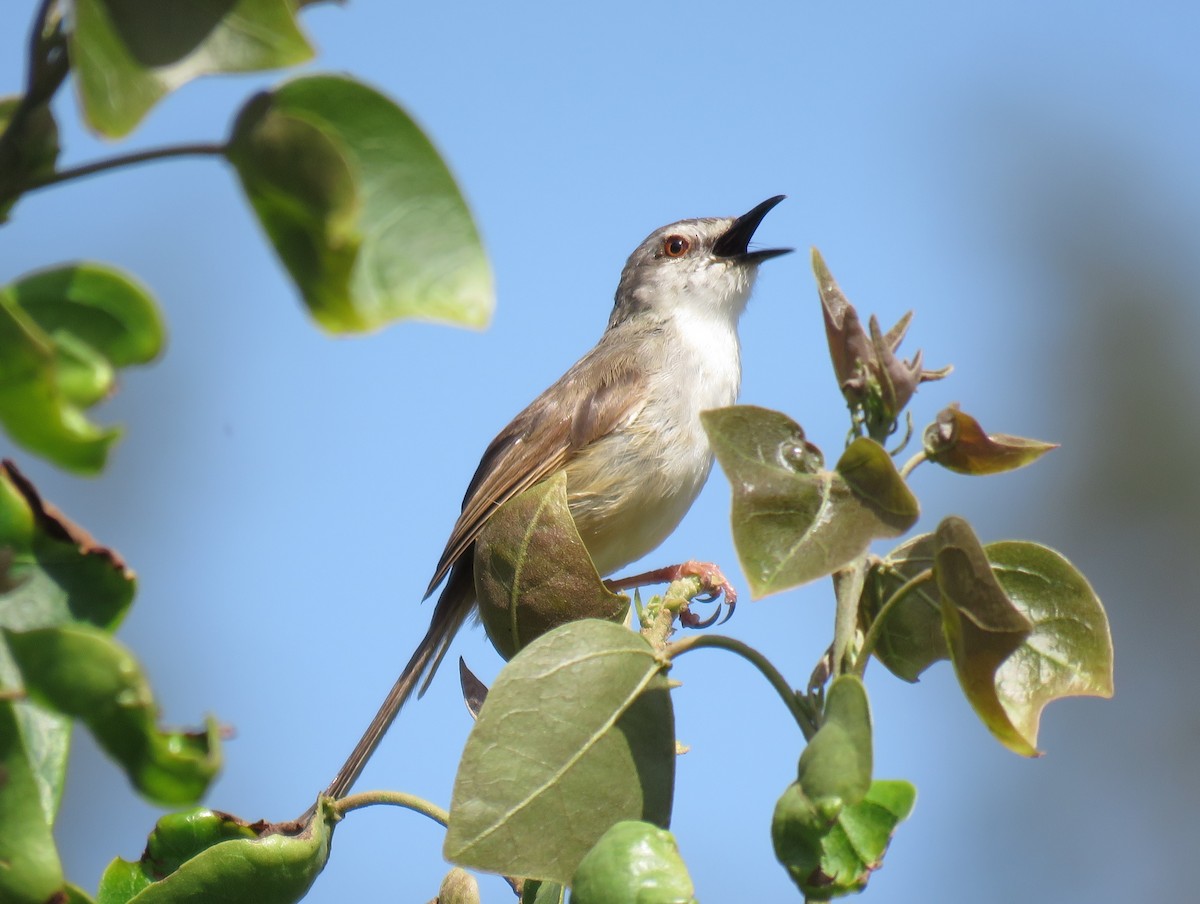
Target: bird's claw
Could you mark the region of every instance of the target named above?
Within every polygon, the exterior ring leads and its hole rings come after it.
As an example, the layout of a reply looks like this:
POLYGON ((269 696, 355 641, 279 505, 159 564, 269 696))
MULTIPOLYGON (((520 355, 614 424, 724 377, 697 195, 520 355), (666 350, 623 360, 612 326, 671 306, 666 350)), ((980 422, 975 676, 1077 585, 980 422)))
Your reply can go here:
MULTIPOLYGON (((698 577, 702 583, 700 593, 692 600, 699 602, 710 602, 723 598, 728 611, 718 624, 724 624, 733 614, 736 607, 737 594, 734 588, 715 564, 695 561, 689 561, 679 566, 679 577, 698 577)), ((722 608, 720 604, 710 617, 702 620, 685 605, 680 611, 680 623, 686 627, 693 628, 708 628, 718 623, 722 608)))

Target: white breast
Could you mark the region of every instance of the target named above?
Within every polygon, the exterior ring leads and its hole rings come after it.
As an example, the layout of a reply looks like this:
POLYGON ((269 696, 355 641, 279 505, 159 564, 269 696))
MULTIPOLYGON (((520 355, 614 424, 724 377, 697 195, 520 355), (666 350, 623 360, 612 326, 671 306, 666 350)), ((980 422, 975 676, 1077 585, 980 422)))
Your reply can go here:
POLYGON ((663 360, 645 363, 654 370, 649 397, 632 424, 595 445, 568 465, 568 485, 572 512, 599 572, 604 576, 655 549, 677 526, 701 489, 712 467, 712 452, 698 416, 701 411, 733 404, 740 386, 740 352, 735 325, 728 316, 713 316, 707 311, 682 310, 675 313, 663 360))

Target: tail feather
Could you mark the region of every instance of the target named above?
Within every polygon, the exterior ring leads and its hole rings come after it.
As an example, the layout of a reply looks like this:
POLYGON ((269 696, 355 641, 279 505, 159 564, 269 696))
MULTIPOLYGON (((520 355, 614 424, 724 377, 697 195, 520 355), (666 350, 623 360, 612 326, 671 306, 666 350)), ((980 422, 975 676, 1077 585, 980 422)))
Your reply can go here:
POLYGON ((453 569, 436 605, 429 628, 361 738, 323 795, 339 800, 348 793, 406 701, 420 685, 419 695, 424 693, 458 630, 470 612, 474 601, 473 575, 468 557, 466 565, 460 564, 453 569))

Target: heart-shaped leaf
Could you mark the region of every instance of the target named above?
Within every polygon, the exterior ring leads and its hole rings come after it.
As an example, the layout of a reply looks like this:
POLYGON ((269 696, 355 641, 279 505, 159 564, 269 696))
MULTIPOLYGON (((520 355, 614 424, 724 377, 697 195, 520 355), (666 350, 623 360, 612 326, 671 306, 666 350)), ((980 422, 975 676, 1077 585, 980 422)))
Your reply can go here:
POLYGON ((863 553, 874 538, 897 536, 909 528, 916 518, 916 503, 883 450, 870 439, 856 440, 833 472, 821 469, 819 452, 805 440, 802 428, 784 414, 749 405, 702 412, 702 421, 717 458, 733 489, 732 526, 739 558, 755 597, 780 591, 830 574, 863 553))
POLYGON ((248 198, 314 318, 325 328, 337 332, 372 330, 402 317, 476 326, 486 325, 493 305, 492 276, 471 214, 447 167, 424 134, 402 109, 377 91, 340 75, 297 78, 251 100, 238 115, 228 152, 248 198))
POLYGON ((568 884, 581 860, 612 825, 629 818, 667 827, 673 791, 675 748, 672 708, 662 664, 645 639, 621 626, 591 619, 565 625, 535 640, 508 663, 492 686, 467 743, 456 778, 444 851, 446 858, 462 866, 568 884))

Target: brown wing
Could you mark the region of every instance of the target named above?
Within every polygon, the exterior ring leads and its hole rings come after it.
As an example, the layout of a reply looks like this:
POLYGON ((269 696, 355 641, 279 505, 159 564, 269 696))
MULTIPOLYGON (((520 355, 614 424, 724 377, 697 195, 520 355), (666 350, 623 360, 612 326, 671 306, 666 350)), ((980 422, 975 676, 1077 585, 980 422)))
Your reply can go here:
POLYGON ((460 557, 467 553, 490 516, 499 506, 565 466, 580 450, 628 422, 640 412, 646 370, 633 353, 621 354, 615 346, 616 335, 611 334, 511 421, 488 446, 465 495, 462 510, 439 561, 425 597, 430 595, 460 557))

